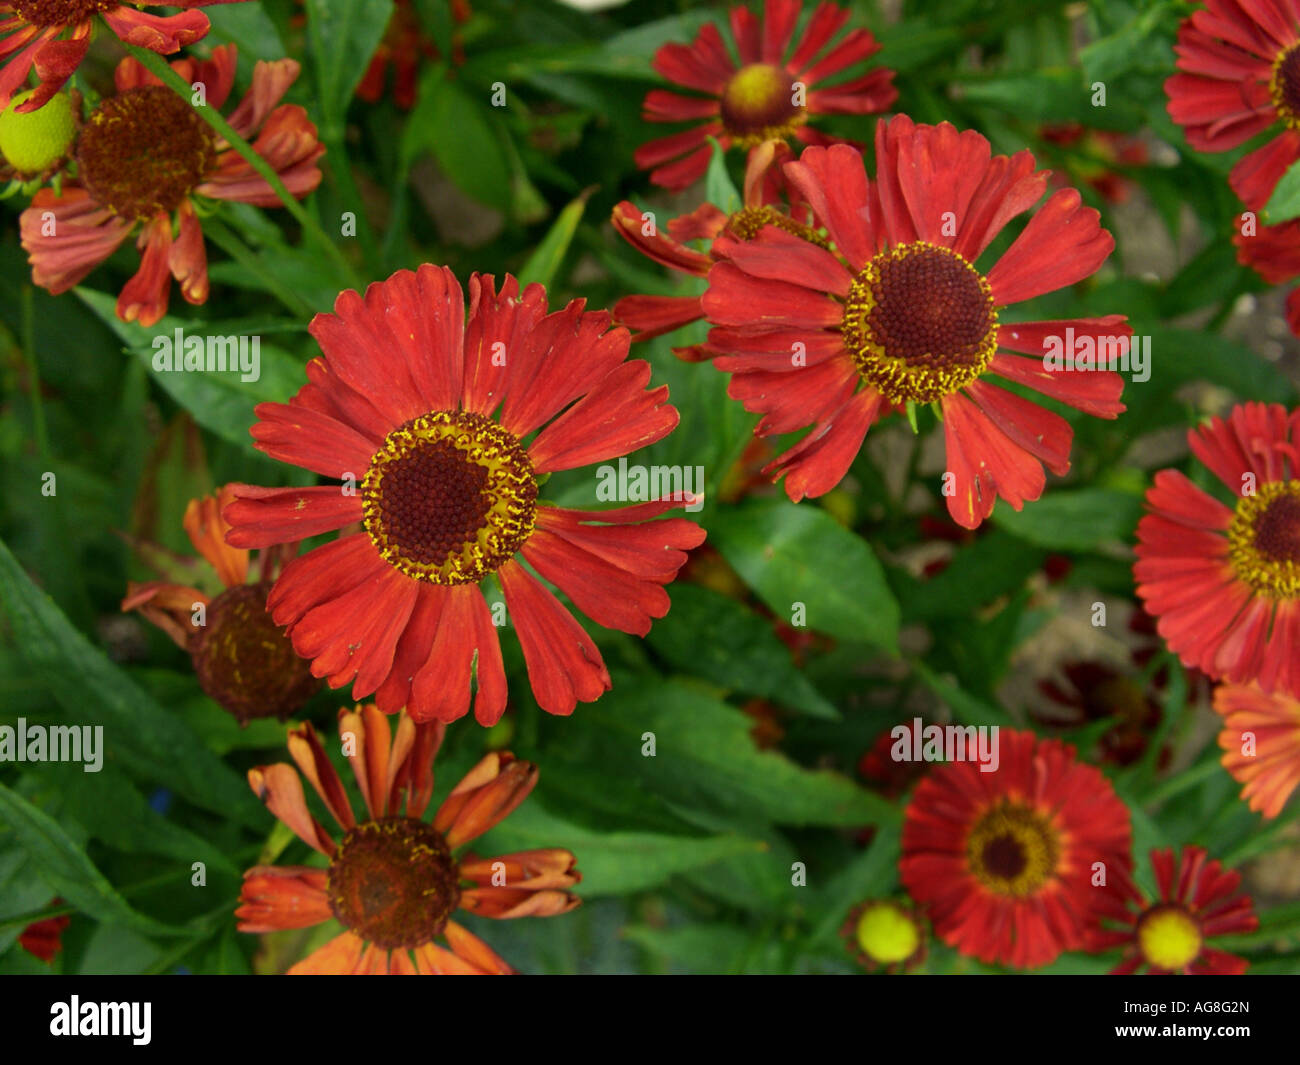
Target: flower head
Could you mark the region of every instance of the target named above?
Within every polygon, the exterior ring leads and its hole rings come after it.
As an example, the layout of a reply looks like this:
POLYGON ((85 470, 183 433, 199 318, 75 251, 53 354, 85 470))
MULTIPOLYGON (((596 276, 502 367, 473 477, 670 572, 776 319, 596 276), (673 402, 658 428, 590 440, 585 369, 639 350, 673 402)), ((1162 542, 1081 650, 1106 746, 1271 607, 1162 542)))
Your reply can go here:
POLYGON ((22 111, 22 105, 32 96, 33 89, 14 96, 0 114, 0 153, 6 168, 18 179, 29 179, 53 176, 67 162, 80 125, 80 95, 71 93, 54 94, 40 110, 29 112, 22 111))
POLYGON ((1300 700, 1280 692, 1269 694, 1252 685, 1223 684, 1215 690, 1213 705, 1224 721, 1218 742, 1224 751, 1222 763, 1237 781, 1243 784, 1242 799, 1266 818, 1277 817, 1300 782, 1300 700))
POLYGON ((987 380, 999 376, 1097 416, 1114 418, 1120 411, 1121 376, 1105 368, 1082 369, 1049 369, 1043 356, 1069 343, 1102 353, 1124 349, 1131 331, 1121 315, 1065 321, 1003 322, 1003 308, 1080 281, 1099 269, 1114 242, 1075 190, 1056 191, 986 273, 974 265, 1008 221, 1036 204, 1048 180, 1027 151, 995 158, 985 137, 947 125, 918 126, 903 114, 876 126, 877 181, 868 181, 860 153, 848 146, 812 147, 783 168, 790 187, 824 225, 835 253, 769 225, 748 241, 718 237, 703 306, 710 322, 709 347, 728 353, 713 362, 732 376, 729 394, 764 417, 755 431, 761 435, 783 434, 811 426, 811 432, 767 467, 794 501, 827 493, 843 479, 870 426, 890 407, 936 403, 943 419, 948 467, 944 491, 952 518, 969 529, 981 524, 1000 496, 1017 509, 1040 496, 1046 484, 1042 464, 1061 475, 1068 470, 1072 429, 1064 418, 987 380))
POLYGON ((1187 434, 1193 454, 1227 487, 1235 503, 1228 505, 1204 491, 1176 469, 1158 471, 1146 496, 1147 513, 1138 524, 1135 571, 1137 590, 1168 646, 1187 665, 1235 684, 1256 681, 1265 692, 1281 691, 1300 696, 1300 663, 1294 651, 1300 644, 1300 475, 1300 411, 1289 413, 1279 404, 1247 403, 1187 434))
POLYGON ((643 361, 626 361, 629 334, 578 301, 548 315, 544 288, 506 277, 498 293, 492 276, 472 275, 467 323, 460 286, 449 269, 426 265, 339 297, 333 314, 318 314, 309 327, 325 355, 307 365, 308 382, 288 404, 261 403, 252 432, 261 451, 345 484, 278 489, 236 485, 227 513, 230 544, 259 548, 360 523, 361 527, 287 565, 269 598, 270 610, 316 673, 393 713, 405 706, 417 721, 454 720, 469 709, 471 678, 476 681, 475 717, 487 726, 501 718, 507 693, 496 623, 479 583, 493 576, 504 596, 506 616, 519 636, 534 696, 544 710, 564 714, 604 693, 611 684, 599 651, 578 622, 521 562, 566 593, 578 609, 603 626, 641 635, 669 609, 666 586, 705 533, 683 518, 649 521, 693 499, 683 493, 612 510, 589 512, 549 505, 540 498, 539 477, 627 454, 668 434, 679 420, 664 388, 646 389, 651 367, 643 361))
POLYGON ((297 544, 261 553, 256 579, 249 584, 250 551, 230 547, 224 540, 229 527, 221 515, 221 508, 234 498, 230 485, 210 496, 189 501, 183 525, 196 551, 210 566, 224 589, 213 597, 194 586, 165 581, 130 583, 121 609, 139 611, 190 654, 201 688, 243 725, 253 718, 272 717, 283 719, 298 710, 319 687, 319 681, 311 675, 307 662, 297 656, 283 628, 275 623, 267 611, 267 595, 281 564, 296 552, 297 544))
MULTIPOLYGON (((789 148, 781 141, 766 141, 749 150, 742 205, 730 214, 708 201, 689 214, 667 221, 666 233, 659 231, 651 214, 641 211, 628 200, 618 203, 611 214, 616 231, 643 255, 677 272, 704 278, 717 259, 709 252, 689 247, 691 241, 712 242, 724 233, 734 239, 747 240, 768 224, 827 248, 808 210, 784 204, 785 186, 781 164, 791 158, 789 148)), ((635 331, 634 342, 670 332, 705 317, 698 296, 631 295, 620 299, 614 308, 615 320, 635 331)), ((680 357, 696 362, 718 353, 704 345, 673 349, 680 357)))
POLYGON ((528 797, 537 780, 537 768, 504 752, 490 752, 455 786, 429 822, 423 818, 433 792, 433 763, 445 732, 443 723, 416 724, 403 712, 390 729, 390 719, 372 705, 339 711, 339 732, 369 817, 357 818, 341 780, 310 723, 290 731, 288 748, 302 776, 286 763, 251 769, 249 784, 277 818, 328 860, 328 868, 261 866, 246 871, 237 915, 240 931, 254 933, 315 926, 333 917, 346 929, 289 970, 290 974, 509 974, 512 970, 486 943, 451 918, 458 910, 494 919, 562 914, 581 902, 567 890, 580 881, 573 854, 561 849, 532 850, 483 859, 457 851, 501 822, 528 797), (301 779, 305 776, 344 834, 337 840, 308 810, 301 779))
POLYGON ((1131 831, 1128 811, 1098 769, 1076 761, 1073 749, 1056 740, 1040 740, 1031 733, 1000 730, 1000 767, 986 774, 973 761, 938 765, 920 781, 905 812, 900 877, 910 896, 927 910, 937 936, 964 954, 1020 968, 1044 966, 1063 952, 1084 946, 1097 893, 1091 885, 1096 862, 1113 871, 1130 866, 1131 831))
POLYGON ((655 122, 705 121, 700 125, 645 144, 635 154, 636 166, 651 170, 650 181, 670 189, 683 189, 705 174, 711 149, 707 139, 712 135, 724 150, 734 146, 749 148, 772 138, 825 145, 838 141, 806 124, 811 116, 822 114, 871 114, 885 111, 897 97, 892 70, 879 69, 830 85, 825 83, 870 58, 881 47, 868 30, 854 27, 832 46, 831 42, 849 21, 850 11, 828 2, 818 3, 800 35, 795 30, 803 8, 802 0, 766 0, 762 21, 745 7, 736 6, 729 11, 734 57, 715 22, 706 23, 690 46, 672 42, 660 47, 652 62, 653 68, 671 82, 698 95, 687 96, 657 88, 644 99, 643 118, 655 122))
MULTIPOLYGON (((195 305, 206 301, 209 289, 206 253, 196 204, 206 198, 274 207, 280 202, 270 185, 181 98, 128 56, 116 67, 116 95, 106 97, 86 120, 76 146, 77 178, 57 192, 42 188, 20 219, 21 240, 33 269, 33 281, 55 295, 71 289, 134 233, 141 253, 141 268, 122 290, 117 303, 118 317, 150 327, 166 313, 172 276, 179 282, 184 299, 195 305)), ((304 197, 320 183, 317 161, 323 151, 305 111, 297 105, 276 105, 299 74, 297 61, 257 62, 249 92, 229 116, 231 126, 273 167, 293 196, 304 197)), ((236 46, 215 47, 210 60, 180 59, 171 65, 188 83, 204 85, 206 106, 221 108, 234 85, 236 46)))
POLYGON ((1300 157, 1300 12, 1287 0, 1207 0, 1205 7, 1192 13, 1180 26, 1176 46, 1178 72, 1165 82, 1170 117, 1182 127, 1190 145, 1200 151, 1217 152, 1232 150, 1263 131, 1276 127, 1278 133, 1268 143, 1244 156, 1232 169, 1229 183, 1251 211, 1262 209, 1285 170, 1300 157))
POLYGON ((34 66, 40 82, 32 95, 20 104, 19 111, 31 111, 42 107, 62 87, 85 57, 98 16, 121 41, 167 55, 204 37, 211 26, 207 16, 194 8, 233 0, 179 0, 174 5, 184 10, 171 16, 150 15, 139 8, 147 5, 122 4, 114 0, 0 0, 0 110, 26 81, 34 66))
POLYGON ((1158 889, 1158 899, 1149 901, 1126 869, 1114 870, 1106 888, 1097 893, 1102 897, 1091 939, 1092 949, 1103 950, 1122 945, 1125 954, 1113 973, 1242 974, 1248 966, 1245 960, 1208 945, 1215 936, 1249 932, 1259 927, 1249 896, 1237 895, 1241 878, 1237 871, 1223 870, 1218 860, 1208 861, 1205 849, 1193 846, 1184 848, 1176 864, 1173 849, 1151 852, 1150 858, 1158 889))

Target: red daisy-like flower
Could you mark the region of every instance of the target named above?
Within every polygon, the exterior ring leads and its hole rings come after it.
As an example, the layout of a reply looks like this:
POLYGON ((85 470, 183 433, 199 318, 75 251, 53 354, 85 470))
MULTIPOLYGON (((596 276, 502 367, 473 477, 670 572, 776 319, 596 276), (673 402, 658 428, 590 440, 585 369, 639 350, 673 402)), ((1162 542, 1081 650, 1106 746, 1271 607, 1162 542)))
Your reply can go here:
MULTIPOLYGON (((130 56, 116 67, 116 95, 105 98, 86 120, 76 147, 77 179, 63 184, 61 193, 42 188, 20 218, 21 241, 32 265, 34 283, 57 295, 75 286, 137 231, 141 268, 122 290, 117 303, 118 317, 148 327, 165 315, 173 276, 188 303, 204 304, 209 292, 206 254, 197 205, 206 198, 271 207, 281 202, 268 183, 196 113, 187 100, 168 88, 130 56)), ((256 63, 249 92, 228 117, 231 125, 274 168, 290 192, 300 199, 316 188, 322 176, 317 161, 324 151, 306 111, 298 105, 276 105, 299 75, 299 63, 287 59, 256 63)), ((210 60, 180 59, 170 66, 190 84, 203 83, 207 106, 221 108, 233 88, 237 54, 234 44, 215 47, 210 60)))
MULTIPOLYGON (((199 682, 204 691, 244 726, 252 718, 276 717, 282 720, 298 710, 320 686, 319 679, 312 676, 307 663, 296 655, 282 627, 275 624, 266 609, 267 595, 282 564, 297 553, 297 543, 260 553, 256 578, 250 584, 250 551, 232 547, 224 541, 229 527, 220 510, 235 498, 229 485, 214 494, 189 501, 182 524, 196 551, 209 564, 223 590, 212 596, 194 586, 171 580, 129 582, 121 610, 138 610, 190 655, 199 682)), ((197 565, 187 566, 189 579, 198 580, 203 576, 197 565)), ((149 545, 149 553, 158 558, 163 552, 156 545, 149 545)))
POLYGON ((1146 496, 1147 513, 1138 524, 1135 571, 1137 590, 1168 646, 1183 662, 1211 676, 1238 684, 1256 681, 1264 691, 1300 694, 1300 521, 1300 410, 1290 414, 1280 405, 1247 403, 1187 434, 1193 453, 1228 489, 1237 502, 1231 507, 1206 493, 1178 470, 1159 470, 1146 496))
POLYGON ((1257 212, 1267 201, 1282 174, 1300 155, 1300 8, 1290 0, 1207 0, 1206 7, 1191 14, 1180 26, 1176 46, 1178 72, 1165 82, 1170 117, 1182 127, 1191 147, 1209 152, 1229 151, 1271 127, 1281 126, 1280 132, 1266 144, 1243 157, 1232 169, 1229 182, 1247 207, 1257 212))
POLYGON ((927 909, 937 936, 964 954, 1020 968, 1043 966, 1064 952, 1085 946, 1099 892, 1091 885, 1099 862, 1110 876, 1130 866, 1131 832, 1128 811, 1097 768, 1075 761, 1074 749, 1056 740, 1040 740, 1029 732, 999 731, 1000 763, 996 771, 985 773, 973 761, 938 765, 920 781, 905 812, 900 877, 911 897, 927 909))
POLYGON ((1028 151, 996 158, 984 136, 948 125, 917 125, 902 115, 876 126, 877 181, 868 182, 860 153, 845 145, 809 148, 784 168, 787 181, 827 229, 836 253, 767 225, 748 242, 719 236, 702 304, 711 324, 709 345, 727 353, 713 364, 732 375, 728 394, 764 417, 755 431, 760 435, 785 434, 810 426, 811 432, 767 467, 794 501, 828 492, 844 477, 869 428, 890 404, 937 403, 944 424, 948 469, 944 487, 949 512, 960 525, 974 529, 989 515, 999 495, 1016 509, 1040 496, 1046 484, 1042 463, 1059 475, 1068 471, 1072 429, 1064 418, 983 378, 991 373, 1097 416, 1114 419, 1121 410, 1122 377, 1109 370, 1076 368, 1068 341, 1103 364, 1126 348, 1131 331, 1122 315, 1065 321, 999 323, 1000 309, 1080 281, 1095 272, 1113 249, 1113 239, 1074 189, 1054 192, 986 274, 974 264, 1009 220, 1032 207, 1044 193, 1047 179, 1028 151), (1044 364, 1056 344, 1072 360, 1064 371, 1044 364))
POLYGON ((1219 743, 1225 752, 1221 762, 1236 780, 1243 785, 1242 796, 1252 810, 1260 811, 1265 818, 1276 818, 1300 782, 1300 700, 1281 693, 1267 694, 1254 685, 1224 684, 1215 689, 1213 707, 1223 718, 1223 729, 1219 735, 1219 743))
POLYGON ((554 847, 483 858, 457 851, 501 822, 526 799, 538 780, 538 768, 505 752, 490 752, 455 786, 429 822, 423 818, 433 793, 433 764, 446 728, 440 721, 418 726, 403 712, 390 729, 390 720, 372 705, 338 712, 339 733, 369 817, 357 818, 339 776, 310 723, 290 731, 288 747, 301 775, 286 763, 250 769, 249 784, 280 821, 328 860, 328 868, 261 866, 246 870, 237 915, 241 932, 260 933, 311 927, 335 918, 345 930, 289 969, 289 974, 506 975, 514 970, 482 940, 451 918, 459 910, 492 919, 556 916, 573 910, 581 901, 567 889, 581 881, 572 852, 554 847), (337 842, 312 814, 305 800, 302 777, 307 779, 345 835, 337 842))
POLYGON ((62 87, 86 56, 97 15, 101 16, 112 32, 123 42, 168 55, 204 37, 211 26, 207 16, 193 8, 240 0, 177 0, 172 5, 186 10, 171 16, 150 15, 138 7, 147 5, 120 4, 115 0, 0 0, 0 97, 0 110, 7 106, 12 95, 24 85, 33 66, 40 80, 33 96, 21 104, 17 110, 24 113, 39 108, 62 87))
MULTIPOLYGON (((792 157, 788 146, 779 141, 766 141, 753 148, 748 154, 742 207, 729 214, 708 201, 689 214, 667 221, 666 234, 658 229, 651 214, 642 211, 629 201, 622 201, 613 209, 612 218, 616 231, 643 255, 673 270, 703 278, 717 259, 710 253, 689 247, 690 241, 710 242, 723 233, 741 241, 752 237, 765 225, 772 225, 826 248, 829 243, 817 233, 815 221, 807 210, 783 206, 785 188, 780 165, 792 157)), ((634 330, 633 342, 668 333, 704 317, 699 296, 632 295, 620 299, 614 308, 614 319, 634 330)), ((673 349, 678 356, 691 361, 700 361, 716 354, 703 344, 673 349)))
POLYGON ((576 607, 601 626, 641 635, 670 608, 665 588, 705 532, 684 518, 649 521, 696 498, 685 494, 595 513, 540 503, 538 477, 630 453, 667 435, 679 421, 663 387, 649 390, 650 364, 627 360, 629 335, 579 300, 547 315, 545 288, 506 277, 499 293, 491 276, 471 276, 467 324, 460 287, 450 269, 426 265, 337 298, 334 314, 318 314, 309 327, 325 355, 307 365, 309 381, 288 404, 261 403, 251 433, 270 456, 347 483, 342 486, 270 489, 238 484, 226 512, 232 546, 255 547, 302 539, 360 522, 363 527, 288 564, 267 602, 277 624, 287 625, 294 646, 334 688, 351 683, 355 699, 372 696, 385 713, 406 707, 417 721, 453 720, 469 710, 471 677, 476 678, 475 717, 493 725, 506 707, 506 682, 494 617, 479 585, 494 574, 520 641, 533 691, 543 710, 563 714, 598 698, 611 684, 599 651, 578 622, 520 560, 568 595, 576 607))
POLYGON ((831 144, 840 140, 807 126, 808 116, 820 114, 877 114, 889 108, 897 97, 892 70, 878 69, 829 86, 826 81, 865 61, 881 48, 869 30, 854 27, 830 48, 826 48, 849 20, 851 12, 826 1, 817 5, 798 38, 795 29, 803 8, 801 0, 766 0, 762 22, 747 7, 733 7, 729 13, 734 56, 715 22, 704 24, 691 46, 673 42, 660 47, 652 62, 654 69, 672 83, 702 95, 686 96, 664 90, 651 90, 643 104, 643 119, 655 122, 705 121, 701 125, 645 144, 634 153, 637 167, 651 170, 650 181, 668 189, 683 189, 705 174, 711 149, 706 138, 715 137, 724 151, 733 146, 748 148, 769 139, 795 139, 807 144, 831 144))
POLYGON ((1207 852, 1199 846, 1185 847, 1176 865, 1173 849, 1151 851, 1150 859, 1158 887, 1158 900, 1148 900, 1127 869, 1116 870, 1105 889, 1099 890, 1098 921, 1090 937, 1093 950, 1125 947, 1123 959, 1111 972, 1119 976, 1148 971, 1155 974, 1240 975, 1248 968, 1246 960, 1207 945, 1212 937, 1250 932, 1259 926, 1249 896, 1237 895, 1241 879, 1239 872, 1223 869, 1217 860, 1207 861, 1207 852))

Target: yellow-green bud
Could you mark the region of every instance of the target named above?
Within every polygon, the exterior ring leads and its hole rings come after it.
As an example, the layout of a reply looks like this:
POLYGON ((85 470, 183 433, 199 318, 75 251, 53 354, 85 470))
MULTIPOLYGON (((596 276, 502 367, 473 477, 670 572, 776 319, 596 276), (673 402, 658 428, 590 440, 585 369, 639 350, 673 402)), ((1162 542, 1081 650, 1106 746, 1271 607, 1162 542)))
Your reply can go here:
POLYGON ((77 123, 70 96, 66 93, 57 93, 40 109, 27 113, 17 113, 16 108, 31 97, 34 89, 15 95, 0 117, 0 155, 21 174, 38 174, 57 164, 66 156, 76 135, 77 123))

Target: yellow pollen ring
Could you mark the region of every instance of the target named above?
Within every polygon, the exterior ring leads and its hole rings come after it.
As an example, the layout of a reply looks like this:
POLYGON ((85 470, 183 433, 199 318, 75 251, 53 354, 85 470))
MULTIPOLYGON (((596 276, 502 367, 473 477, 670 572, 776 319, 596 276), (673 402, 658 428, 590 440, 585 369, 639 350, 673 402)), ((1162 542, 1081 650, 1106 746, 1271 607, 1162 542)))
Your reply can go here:
POLYGON ((1269 86, 1271 101, 1282 123, 1289 129, 1300 130, 1300 59, 1300 45, 1295 45, 1278 54, 1273 63, 1269 86))
POLYGON ((1238 502, 1228 532, 1230 560, 1238 576, 1258 592, 1273 599, 1289 599, 1300 596, 1300 517, 1300 481, 1267 482, 1253 495, 1243 496, 1238 502))
POLYGON ((1009 897, 1024 898, 1034 895, 1057 873, 1061 850, 1059 832, 1045 815, 1021 803, 1003 800, 984 813, 970 830, 965 848, 969 870, 983 886, 995 894, 1009 897))
POLYGON ((514 556, 535 528, 538 486, 530 458, 516 437, 488 418, 467 412, 436 411, 420 416, 391 431, 373 457, 362 484, 363 525, 382 557, 409 577, 441 585, 477 583, 514 556))
POLYGON ((747 206, 729 216, 726 226, 740 240, 752 240, 764 226, 771 225, 828 251, 832 245, 826 237, 809 227, 798 222, 771 206, 747 206))
POLYGON ((967 260, 952 250, 924 241, 917 241, 878 253, 855 278, 846 299, 840 334, 863 379, 893 404, 934 402, 970 384, 985 372, 997 351, 998 317, 989 282, 967 260), (935 344, 922 350, 902 350, 899 338, 888 336, 890 329, 897 330, 900 325, 913 328, 904 342, 914 343, 917 335, 937 335, 947 328, 952 336, 950 344, 935 344), (912 276, 896 272, 919 264, 932 275, 938 266, 950 283, 941 290, 921 283, 919 292, 906 291, 917 286, 912 276), (958 334, 973 332, 983 334, 963 340, 958 334), (952 283, 965 289, 953 296, 952 283))

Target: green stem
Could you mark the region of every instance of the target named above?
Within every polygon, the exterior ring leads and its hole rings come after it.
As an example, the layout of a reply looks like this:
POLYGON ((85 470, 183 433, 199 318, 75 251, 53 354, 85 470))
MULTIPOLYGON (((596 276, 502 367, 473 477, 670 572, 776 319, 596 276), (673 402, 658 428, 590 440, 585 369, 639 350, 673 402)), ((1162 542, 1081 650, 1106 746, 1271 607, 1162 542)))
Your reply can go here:
MULTIPOLYGON (((286 208, 302 227, 304 234, 314 241, 328 257, 337 264, 348 285, 359 288, 360 282, 351 264, 329 236, 289 191, 273 168, 229 124, 214 106, 194 107, 195 112, 208 124, 265 180, 286 208)), ((123 42, 126 49, 151 73, 188 102, 191 98, 192 87, 172 69, 165 59, 150 50, 123 42)))
POLYGON ((29 285, 23 285, 21 297, 21 345, 28 376, 33 414, 34 431, 40 458, 48 469, 49 451, 47 431, 40 391, 40 381, 34 342, 34 288, 29 285))
POLYGON ((244 269, 261 281, 268 291, 299 319, 311 319, 316 311, 309 303, 281 281, 273 272, 265 268, 250 248, 231 230, 216 218, 208 218, 203 221, 204 234, 244 269))
POLYGON ((1149 806, 1160 803, 1214 775, 1222 768, 1215 751, 1212 756, 1201 762, 1192 766, 1152 790, 1144 801, 1144 805, 1149 806))

